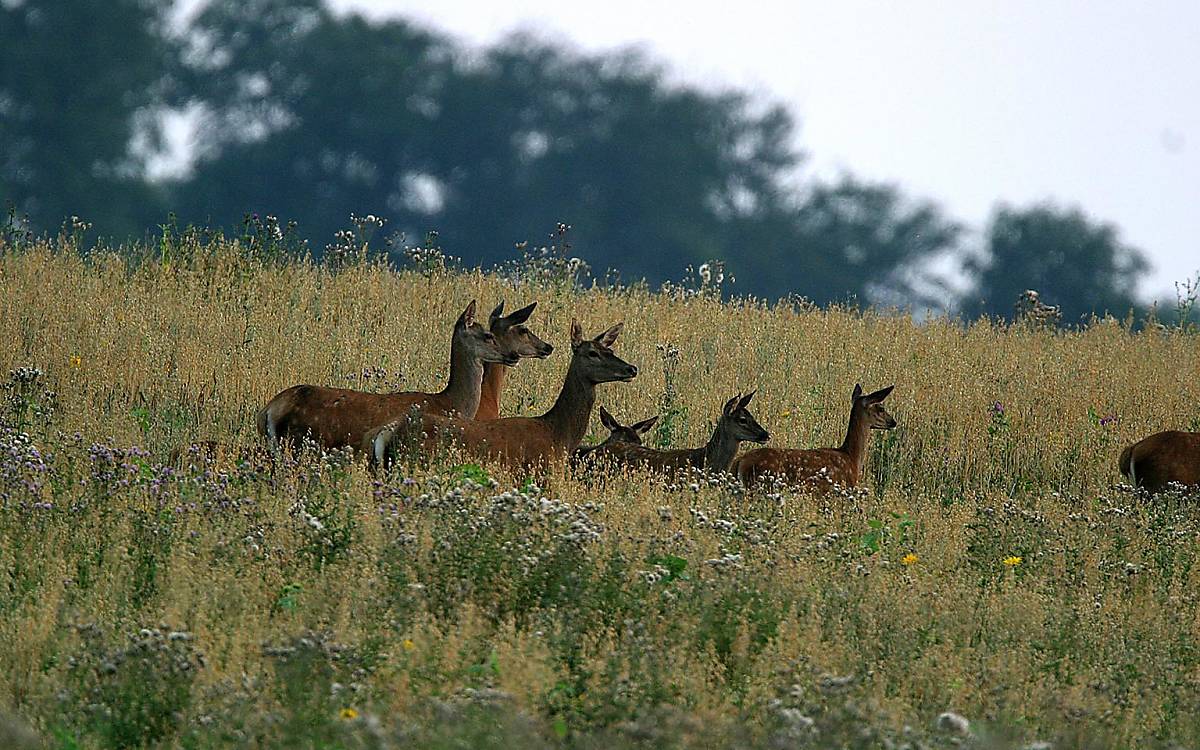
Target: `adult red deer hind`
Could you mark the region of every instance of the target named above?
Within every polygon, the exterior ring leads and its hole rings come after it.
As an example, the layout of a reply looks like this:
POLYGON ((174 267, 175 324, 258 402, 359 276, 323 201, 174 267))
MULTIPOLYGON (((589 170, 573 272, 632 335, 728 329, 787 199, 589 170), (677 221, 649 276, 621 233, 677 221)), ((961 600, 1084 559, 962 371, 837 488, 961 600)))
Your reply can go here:
POLYGON ((864 396, 861 385, 856 385, 852 397, 852 403, 846 437, 840 447, 824 449, 779 449, 765 448, 749 451, 735 461, 731 470, 747 486, 758 484, 774 476, 788 485, 802 487, 816 493, 825 493, 834 487, 851 488, 857 486, 861 479, 865 465, 870 429, 889 430, 896 427, 896 421, 884 408, 882 402, 893 390, 893 385, 864 396))
MULTIPOLYGON (((623 325, 618 324, 592 339, 584 339, 580 325, 572 320, 570 335, 573 355, 561 390, 551 410, 538 417, 511 417, 481 422, 434 415, 420 415, 420 447, 427 455, 444 442, 455 441, 468 451, 482 457, 496 459, 511 467, 528 468, 562 460, 578 446, 585 434, 595 400, 595 387, 600 384, 615 381, 630 382, 637 374, 637 368, 618 357, 611 348, 623 325)), ((398 421, 368 433, 362 446, 377 466, 385 466, 389 457, 397 450, 403 450, 416 431, 415 416, 409 415, 398 421)))
POLYGON ((705 446, 691 449, 660 450, 627 443, 616 443, 599 449, 593 458, 598 461, 608 460, 616 465, 649 469, 654 471, 669 472, 692 468, 717 472, 727 471, 741 441, 766 442, 770 435, 757 421, 747 408, 755 392, 744 395, 739 394, 726 402, 711 437, 705 446))
POLYGON ((382 394, 311 385, 293 386, 277 394, 257 416, 259 433, 266 437, 271 451, 277 451, 280 441, 309 436, 327 450, 348 446, 357 450, 366 431, 397 418, 415 408, 427 413, 474 415, 479 406, 484 363, 490 362, 514 365, 520 360, 517 354, 503 350, 498 338, 475 321, 476 303, 473 299, 454 324, 451 342, 450 371, 446 387, 438 393, 404 392, 382 394))
MULTIPOLYGON (((504 350, 523 358, 533 357, 542 358, 548 357, 553 352, 553 346, 537 337, 525 324, 536 307, 536 302, 504 316, 503 311, 504 304, 502 300, 489 316, 489 331, 496 336, 504 350)), ((484 366, 480 399, 477 411, 473 415, 465 414, 479 421, 497 419, 500 412, 500 400, 508 365, 485 361, 484 366)))
POLYGON ((1119 458, 1119 467, 1121 474, 1127 477, 1132 485, 1142 488, 1151 494, 1157 494, 1167 489, 1171 483, 1192 487, 1200 486, 1200 432, 1165 431, 1151 435, 1124 449, 1119 458))

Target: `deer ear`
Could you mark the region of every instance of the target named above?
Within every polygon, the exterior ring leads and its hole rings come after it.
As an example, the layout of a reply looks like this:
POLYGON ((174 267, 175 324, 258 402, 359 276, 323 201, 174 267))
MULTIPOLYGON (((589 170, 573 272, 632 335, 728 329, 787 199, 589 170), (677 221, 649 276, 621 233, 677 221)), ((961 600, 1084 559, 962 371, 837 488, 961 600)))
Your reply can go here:
POLYGON ((852 395, 852 399, 855 400, 859 399, 863 394, 863 390, 861 384, 856 384, 852 395))
POLYGON ((503 313, 504 304, 505 304, 502 298, 499 303, 489 315, 489 327, 494 326, 498 319, 499 320, 503 313))
POLYGON ((878 403, 885 399, 894 390, 894 384, 867 395, 864 400, 870 404, 878 403))
POLYGON ((456 322, 456 327, 468 327, 474 323, 474 321, 476 310, 476 300, 472 300, 460 316, 456 322))
POLYGON ((572 346, 577 346, 583 342, 583 333, 582 328, 578 322, 579 321, 573 319, 570 326, 570 338, 572 346))
POLYGON ((655 416, 639 422, 631 426, 631 429, 640 434, 644 434, 649 431, 658 420, 660 416, 656 415, 655 416))
POLYGON ((599 408, 599 414, 602 425, 611 431, 614 431, 620 427, 619 423, 612 416, 605 408, 602 404, 599 408))
POLYGON ((611 347, 617 338, 623 328, 623 322, 614 325, 606 331, 595 338, 596 341, 606 347, 611 347))
POLYGON ((755 390, 746 395, 738 402, 737 409, 745 409, 752 399, 756 392, 755 390))
POLYGON ((533 302, 525 307, 511 313, 507 317, 507 322, 511 325, 521 324, 527 321, 537 306, 537 302, 533 302))
POLYGON ((737 403, 741 397, 741 393, 729 399, 724 405, 722 412, 726 416, 731 414, 737 409, 737 403))

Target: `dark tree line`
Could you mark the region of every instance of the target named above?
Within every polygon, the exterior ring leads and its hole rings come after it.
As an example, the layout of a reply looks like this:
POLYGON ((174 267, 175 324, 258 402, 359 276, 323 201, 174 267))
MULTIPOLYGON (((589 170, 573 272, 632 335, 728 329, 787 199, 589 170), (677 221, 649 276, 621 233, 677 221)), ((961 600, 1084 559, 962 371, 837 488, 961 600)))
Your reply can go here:
POLYGON ((805 178, 793 118, 785 109, 735 91, 714 93, 667 82, 663 68, 636 53, 589 55, 523 35, 486 49, 466 49, 443 35, 399 21, 372 23, 356 15, 332 15, 319 0, 212 0, 182 29, 168 5, 148 0, 27 0, 0 3, 0 195, 39 228, 52 231, 67 215, 82 215, 110 238, 140 234, 174 211, 182 221, 230 228, 253 211, 295 220, 316 249, 346 225, 350 212, 380 214, 415 238, 436 227, 444 246, 470 263, 490 264, 513 257, 513 241, 539 238, 560 219, 573 223, 575 251, 598 270, 617 269, 625 280, 678 278, 684 267, 723 258, 738 277, 735 291, 773 298, 796 293, 821 303, 843 300, 1009 315, 1017 293, 1032 286, 1063 307, 1068 321, 1093 311, 1123 314, 1135 303, 1132 291, 1147 265, 1141 253, 1121 242, 1114 227, 1094 222, 1075 209, 1000 207, 977 250, 968 252, 965 228, 933 203, 904 195, 897 187, 845 177, 831 184, 805 178), (146 179, 146 160, 158 142, 162 111, 187 106, 200 114, 195 163, 190 175, 166 182, 146 179), (973 287, 961 300, 935 271, 936 262, 959 257, 973 287))

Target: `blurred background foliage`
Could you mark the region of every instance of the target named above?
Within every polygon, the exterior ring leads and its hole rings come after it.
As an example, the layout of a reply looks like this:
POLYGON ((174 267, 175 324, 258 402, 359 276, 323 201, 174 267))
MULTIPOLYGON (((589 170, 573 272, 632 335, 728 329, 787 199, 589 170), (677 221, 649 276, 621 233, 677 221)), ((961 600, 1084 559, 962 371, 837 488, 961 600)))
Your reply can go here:
POLYGON ((712 259, 724 260, 737 280, 731 291, 774 299, 797 294, 821 305, 835 301, 1009 317, 1017 294, 1030 287, 1061 308, 1063 324, 1077 324, 1092 313, 1125 316, 1139 304, 1134 290, 1149 266, 1142 252, 1124 242, 1115 226, 1089 217, 1078 208, 1053 205, 998 206, 988 226, 972 231, 932 202, 847 174, 829 183, 806 174, 794 116, 778 104, 738 90, 709 90, 673 82, 663 66, 636 51, 586 55, 556 40, 517 35, 489 48, 466 47, 441 33, 397 20, 379 22, 333 13, 318 0, 214 0, 184 13, 173 3, 148 0, 2 0, 0 8, 0 200, 35 232, 52 232, 73 214, 92 222, 99 236, 117 243, 153 232, 173 212, 180 222, 230 229, 254 213, 294 222, 317 255, 352 213, 379 215, 414 244, 430 229, 439 229, 441 244, 468 264, 491 265, 513 257, 515 242, 543 237, 560 220, 574 225, 573 249, 598 275, 657 284, 712 259), (184 117, 196 127, 185 168, 163 170, 164 127, 184 117))

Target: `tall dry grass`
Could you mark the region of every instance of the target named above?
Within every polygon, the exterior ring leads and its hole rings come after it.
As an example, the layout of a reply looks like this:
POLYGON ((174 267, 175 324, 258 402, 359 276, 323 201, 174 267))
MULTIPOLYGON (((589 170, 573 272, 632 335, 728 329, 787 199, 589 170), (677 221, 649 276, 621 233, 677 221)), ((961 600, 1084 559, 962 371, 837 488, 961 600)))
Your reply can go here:
POLYGON ((7 708, 61 745, 441 746, 453 742, 518 746, 863 746, 965 742, 1006 747, 1044 738, 1062 747, 1129 747, 1200 742, 1200 612, 1196 598, 1197 510, 1183 497, 1149 502, 1115 486, 1120 447, 1154 430, 1200 427, 1200 347, 1192 334, 1131 330, 1111 319, 1069 333, 939 320, 918 324, 903 316, 722 301, 712 296, 520 283, 477 272, 396 273, 370 263, 334 268, 250 257, 235 244, 190 236, 120 255, 39 242, 0 250, 0 374, 26 366, 43 370, 29 384, 11 384, 0 542, 0 687, 7 708), (194 455, 163 469, 171 450, 197 439, 254 446, 254 414, 277 390, 301 382, 369 388, 437 389, 446 378, 450 324, 468 300, 540 303, 529 325, 559 348, 547 362, 526 361, 512 373, 502 407, 509 414, 537 414, 553 402, 567 363, 567 327, 574 316, 592 333, 624 320, 616 351, 642 370, 635 383, 601 385, 598 400, 627 422, 667 410, 659 440, 688 447, 702 443, 726 398, 757 387, 752 409, 779 446, 837 445, 845 431, 852 386, 897 385, 887 404, 900 428, 873 436, 866 489, 849 497, 747 496, 723 480, 514 476, 441 462, 377 479, 339 457, 297 456, 273 471, 194 455), (936 716, 951 709, 974 721, 969 739, 935 728, 936 716))

